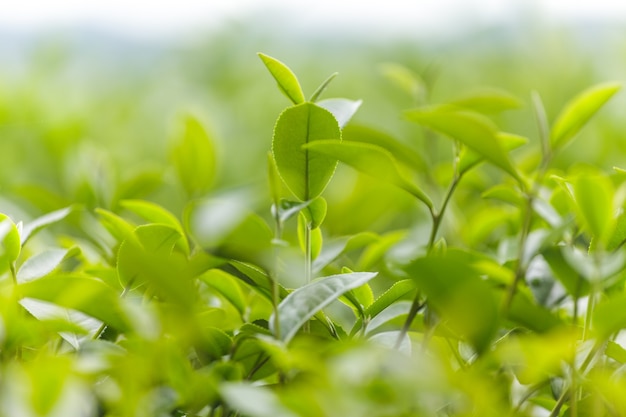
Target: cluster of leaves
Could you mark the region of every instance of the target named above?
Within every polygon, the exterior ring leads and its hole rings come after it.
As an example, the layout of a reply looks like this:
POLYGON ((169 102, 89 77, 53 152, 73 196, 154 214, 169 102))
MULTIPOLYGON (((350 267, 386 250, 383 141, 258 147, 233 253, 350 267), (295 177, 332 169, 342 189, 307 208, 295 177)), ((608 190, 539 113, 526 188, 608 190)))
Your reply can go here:
POLYGON ((71 206, 25 222, 0 216, 0 416, 354 416, 565 416, 626 415, 626 400, 622 397, 626 351, 619 337, 626 324, 625 310, 626 172, 618 167, 611 174, 585 165, 562 172, 551 166, 556 153, 568 145, 621 87, 615 83, 593 86, 566 104, 554 122, 549 124, 539 93, 531 99, 539 134, 537 142, 500 130, 491 116, 520 107, 520 100, 503 91, 485 90, 439 104, 428 103, 428 82, 399 64, 385 66, 385 74, 416 100, 417 107, 404 112, 405 120, 421 125, 429 142, 447 138, 452 157, 436 166, 413 147, 371 128, 348 124, 362 102, 345 99, 319 99, 335 76, 331 75, 307 100, 294 73, 280 61, 260 53, 261 59, 291 104, 276 120, 268 162, 269 194, 266 212, 254 213, 245 206, 254 198, 244 189, 213 193, 217 148, 200 121, 190 115, 170 154, 177 181, 189 201, 179 216, 152 202, 117 195, 106 208, 71 206), (414 209, 424 220, 408 229, 378 233, 367 229, 353 235, 323 239, 324 222, 334 207, 321 196, 333 178, 338 161, 384 187, 396 188, 414 200, 414 209), (79 226, 78 236, 57 233, 62 224, 79 226), (462 197, 462 211, 453 206, 462 197))

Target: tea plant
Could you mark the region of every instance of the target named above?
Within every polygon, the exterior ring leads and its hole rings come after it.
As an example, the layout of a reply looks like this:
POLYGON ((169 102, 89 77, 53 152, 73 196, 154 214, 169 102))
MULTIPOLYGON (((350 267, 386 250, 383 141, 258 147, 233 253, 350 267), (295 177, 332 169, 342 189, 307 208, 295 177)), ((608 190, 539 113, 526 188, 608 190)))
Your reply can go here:
POLYGON ((626 171, 617 167, 610 173, 591 166, 575 165, 563 172, 552 163, 565 146, 575 146, 581 132, 621 88, 617 83, 600 84, 585 90, 565 105, 554 121, 550 122, 538 92, 531 95, 538 136, 530 139, 499 129, 496 115, 517 110, 523 102, 505 91, 487 89, 440 103, 430 102, 429 84, 404 66, 387 64, 384 74, 407 92, 419 106, 402 112, 405 121, 422 126, 425 149, 373 129, 350 123, 362 101, 339 98, 321 99, 336 75, 329 76, 307 99, 297 78, 285 64, 263 53, 258 56, 289 101, 268 137, 267 195, 261 197, 249 189, 218 190, 219 147, 198 117, 187 115, 169 151, 173 185, 188 201, 179 214, 138 196, 140 188, 153 180, 140 175, 112 194, 87 190, 86 205, 75 204, 27 221, 0 215, 0 416, 435 416, 626 416, 623 368, 626 352, 619 334, 625 327, 626 171), (325 221, 339 207, 322 196, 344 174, 355 174, 380 187, 400 190, 412 199, 416 222, 405 230, 362 230, 349 236, 328 236, 325 221), (435 158, 429 150, 445 137, 449 158, 435 158), (262 200, 263 212, 248 209, 254 199, 262 200))

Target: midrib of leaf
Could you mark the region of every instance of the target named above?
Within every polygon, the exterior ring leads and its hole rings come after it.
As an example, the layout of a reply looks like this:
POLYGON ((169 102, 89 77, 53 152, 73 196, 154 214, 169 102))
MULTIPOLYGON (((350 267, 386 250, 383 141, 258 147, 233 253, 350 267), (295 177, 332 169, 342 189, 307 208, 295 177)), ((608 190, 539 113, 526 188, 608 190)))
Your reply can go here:
MULTIPOLYGON (((305 147, 304 152, 305 150, 305 172, 304 176, 305 178, 305 201, 310 201, 309 188, 309 150, 305 147)), ((310 107, 307 107, 307 113, 306 138, 305 138, 307 145, 310 141, 309 139, 310 137, 310 127, 311 111, 310 107)))

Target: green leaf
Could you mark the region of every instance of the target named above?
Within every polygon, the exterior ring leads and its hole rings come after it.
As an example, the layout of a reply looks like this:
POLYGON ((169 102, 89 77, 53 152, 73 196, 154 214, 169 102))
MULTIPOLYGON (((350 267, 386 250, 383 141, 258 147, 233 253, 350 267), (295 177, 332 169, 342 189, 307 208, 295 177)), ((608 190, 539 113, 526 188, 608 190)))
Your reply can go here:
POLYGON ((19 232, 16 226, 7 215, 0 213, 0 242, 2 246, 0 250, 0 273, 7 271, 15 263, 19 256, 21 251, 20 236, 19 232))
POLYGON ((255 386, 249 383, 240 382, 236 383, 223 383, 220 390, 223 398, 230 407, 236 409, 242 414, 249 417, 297 417, 297 415, 282 404, 274 392, 265 387, 255 386))
MULTIPOLYGON (((312 260, 315 260, 320 253, 322 248, 323 240, 321 229, 318 227, 310 230, 311 246, 311 254, 312 260)), ((298 219, 298 238, 300 246, 303 252, 305 252, 306 245, 305 238, 305 234, 306 222, 305 217, 302 212, 298 219)))
POLYGON ((617 361, 622 364, 626 364, 626 350, 622 346, 617 343, 612 341, 608 341, 604 352, 606 356, 617 361))
POLYGON ((433 307, 442 318, 448 322, 448 326, 462 337, 467 339, 479 353, 484 352, 489 346, 499 327, 498 318, 498 305, 490 287, 481 276, 481 272, 471 260, 471 256, 457 250, 448 250, 445 255, 433 255, 415 260, 405 267, 405 271, 414 279, 429 301, 429 305, 433 307))
POLYGON ((343 129, 353 116, 362 104, 362 100, 352 100, 340 98, 332 98, 319 101, 315 104, 331 112, 336 119, 341 129, 343 129))
POLYGON ((294 73, 285 64, 278 60, 262 53, 258 53, 258 55, 278 84, 281 91, 295 104, 300 104, 306 101, 300 85, 294 73))
POLYGON ((609 178, 603 175, 583 173, 577 177, 573 183, 573 192, 579 214, 581 218, 582 225, 588 229, 592 236, 605 246, 613 230, 615 221, 613 217, 615 210, 613 202, 613 196, 615 192, 613 185, 609 178))
POLYGON ((569 294, 577 298, 584 296, 589 294, 590 288, 589 282, 574 268, 570 264, 564 256, 560 247, 550 247, 543 251, 541 254, 548 264, 555 278, 562 284, 569 294))
POLYGON ((327 210, 327 204, 326 200, 322 197, 318 197, 311 201, 301 212, 304 217, 309 225, 313 229, 319 228, 323 222, 326 216, 327 210))
POLYGON ((341 134, 339 126, 334 116, 328 111, 312 103, 304 103, 285 110, 279 117, 275 125, 272 146, 272 150, 278 171, 285 184, 296 197, 303 201, 311 200, 320 195, 327 185, 334 173, 337 161, 324 155, 312 153, 302 146, 324 139, 332 139, 341 140, 341 134))
MULTIPOLYGON (((563 321, 549 311, 545 308, 533 302, 529 297, 519 291, 514 297, 509 309, 507 318, 518 324, 522 325, 533 331, 543 333, 551 330, 559 326, 563 325, 563 321)), ((503 291, 500 291, 501 301, 505 295, 503 291)))
POLYGON ((626 304, 626 294, 621 293, 605 301, 600 302, 596 307, 592 316, 592 322, 593 328, 599 339, 600 340, 605 340, 615 333, 625 328, 626 328, 626 310, 624 307, 626 304))
MULTIPOLYGON (((364 272, 356 272, 349 274, 334 275, 327 277, 321 278, 294 291, 287 296, 280 304, 278 308, 278 314, 281 332, 281 338, 285 343, 293 338, 301 326, 318 312, 346 292, 363 285, 375 277, 378 273, 364 272)), ((269 319, 271 329, 274 322, 273 317, 269 319)))
POLYGON ((136 226, 112 212, 101 208, 96 208, 95 211, 99 218, 100 222, 114 238, 115 237, 120 243, 133 233, 136 226))
POLYGON ((488 198, 497 200, 511 204, 517 207, 523 207, 525 200, 523 196, 518 189, 508 184, 499 184, 494 186, 482 193, 481 198, 488 198))
POLYGON ((312 95, 309 101, 314 103, 318 101, 319 97, 325 90, 329 84, 338 74, 338 73, 334 72, 336 73, 331 74, 315 91, 312 95))
POLYGON ((414 98, 417 98, 421 91, 425 89, 424 82, 419 75, 412 71, 404 65, 390 62, 392 63, 384 63, 380 65, 380 71, 386 78, 410 96, 414 98))
POLYGON ((21 265, 17 274, 18 282, 25 282, 44 277, 56 270, 63 261, 79 253, 81 251, 77 246, 69 249, 52 249, 40 252, 29 258, 21 265))
POLYGON ((153 223, 166 225, 175 229, 180 235, 180 239, 178 243, 183 251, 188 255, 190 251, 189 244, 187 241, 185 233, 179 220, 174 215, 157 204, 143 200, 125 200, 120 202, 120 206, 132 212, 153 223))
POLYGON ((369 232, 362 232, 352 236, 337 238, 327 242, 326 241, 322 251, 313 264, 313 273, 321 272, 320 271, 343 254, 349 251, 361 248, 368 245, 373 242, 377 241, 379 238, 376 234, 369 232))
POLYGON ((423 172, 427 169, 427 165, 425 161, 419 153, 411 147, 400 142, 392 136, 380 131, 368 127, 352 124, 343 128, 342 135, 344 141, 361 142, 379 146, 389 151, 397 161, 416 172, 423 172))
POLYGON ((388 183, 396 186, 408 192, 432 209, 433 205, 431 200, 422 190, 401 174, 394 158, 388 151, 376 145, 354 142, 342 142, 334 140, 320 140, 304 146, 312 151, 320 153, 339 160, 351 166, 361 172, 388 183))
POLYGON ((50 225, 60 221, 66 218, 74 209, 74 207, 67 207, 62 209, 49 213, 38 218, 32 221, 25 224, 22 230, 21 237, 21 244, 23 245, 33 236, 38 232, 44 228, 50 225))
POLYGON ((487 88, 469 93, 462 96, 447 103, 453 106, 459 107, 476 112, 490 114, 518 108, 522 106, 522 102, 516 97, 506 91, 494 88, 487 88))
MULTIPOLYGON (((461 150, 459 165, 459 172, 463 174, 480 163, 484 161, 484 158, 478 153, 466 147, 461 150)), ((528 143, 528 139, 524 137, 504 132, 498 132, 496 135, 497 140, 506 151, 510 151, 520 147, 528 143)))
POLYGON ((237 310, 242 317, 245 313, 246 307, 246 302, 242 291, 237 279, 231 275, 221 270, 214 269, 202 274, 199 278, 200 280, 224 296, 237 310))
POLYGON ((626 212, 622 212, 624 213, 619 214, 615 221, 614 228, 613 232, 607 244, 606 248, 609 252, 617 249, 623 246, 626 241, 626 212))
POLYGON ((120 331, 124 331, 130 328, 128 321, 120 305, 119 293, 101 281, 91 278, 67 276, 52 276, 20 284, 17 286, 20 297, 27 297, 50 302, 60 306, 80 311, 105 323, 120 331))
POLYGON ((164 299, 172 301, 185 308, 192 308, 195 300, 195 292, 188 267, 188 262, 186 256, 173 250, 174 246, 181 238, 180 233, 173 227, 160 224, 150 224, 137 227, 133 233, 121 245, 118 253, 117 268, 120 281, 125 288, 134 288, 147 283, 156 294, 164 299))
POLYGON ((216 171, 216 153, 213 141, 197 118, 188 115, 185 121, 185 126, 183 134, 176 141, 170 152, 173 164, 181 184, 189 196, 194 196, 205 192, 212 186, 216 171))
POLYGON ((550 139, 553 149, 562 147, 569 143, 580 130, 621 87, 621 83, 604 83, 592 87, 582 92, 565 105, 554 124, 551 132, 550 139))
POLYGON ((514 167, 498 139, 498 133, 494 125, 482 115, 466 111, 454 111, 444 106, 430 110, 416 109, 405 112, 406 117, 410 120, 416 122, 453 139, 457 140, 482 156, 488 161, 502 169, 521 182, 521 177, 514 167))

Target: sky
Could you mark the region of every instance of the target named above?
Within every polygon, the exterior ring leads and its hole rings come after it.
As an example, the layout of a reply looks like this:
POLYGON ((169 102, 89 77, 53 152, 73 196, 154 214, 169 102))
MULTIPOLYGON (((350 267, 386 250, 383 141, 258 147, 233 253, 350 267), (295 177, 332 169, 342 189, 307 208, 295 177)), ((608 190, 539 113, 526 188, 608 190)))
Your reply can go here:
POLYGON ((567 21, 619 19, 626 21, 626 2, 619 0, 402 0, 316 0, 312 1, 280 0, 102 0, 22 0, 0 2, 0 28, 25 32, 33 32, 51 29, 91 26, 134 37, 162 37, 179 36, 191 33, 195 30, 223 24, 241 17, 273 9, 282 12, 305 29, 322 29, 324 25, 343 26, 357 25, 394 31, 439 31, 464 25, 496 24, 514 20, 521 12, 551 21, 567 21))

